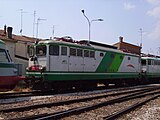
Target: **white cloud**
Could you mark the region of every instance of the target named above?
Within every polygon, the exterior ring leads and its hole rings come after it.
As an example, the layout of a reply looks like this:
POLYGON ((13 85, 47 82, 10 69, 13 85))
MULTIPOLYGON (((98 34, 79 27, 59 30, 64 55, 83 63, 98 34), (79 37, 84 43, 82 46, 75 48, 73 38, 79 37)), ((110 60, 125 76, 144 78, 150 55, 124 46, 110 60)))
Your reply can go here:
POLYGON ((147 2, 152 4, 155 5, 160 4, 160 0, 147 0, 147 2))
POLYGON ((160 6, 157 6, 151 10, 146 13, 151 16, 160 18, 160 6))
POLYGON ((126 3, 126 1, 124 4, 124 8, 127 10, 134 9, 136 6, 130 3, 126 3))
POLYGON ((149 39, 159 41, 160 39, 160 0, 147 0, 147 2, 151 4, 152 6, 153 4, 153 8, 151 10, 147 11, 147 15, 152 16, 150 17, 154 17, 157 22, 155 22, 154 26, 152 27, 154 27, 151 31, 147 36, 149 39))
POLYGON ((160 21, 158 22, 157 22, 153 30, 147 35, 149 39, 150 38, 151 40, 155 39, 153 40, 159 40, 160 38, 160 21))

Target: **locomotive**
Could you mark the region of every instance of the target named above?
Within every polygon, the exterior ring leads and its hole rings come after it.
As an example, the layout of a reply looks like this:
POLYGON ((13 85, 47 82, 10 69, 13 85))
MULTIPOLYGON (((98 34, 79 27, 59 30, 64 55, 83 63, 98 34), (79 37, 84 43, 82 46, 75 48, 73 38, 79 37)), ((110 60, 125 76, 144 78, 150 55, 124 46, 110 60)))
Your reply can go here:
POLYGON ((9 52, 6 47, 5 43, 1 40, 0 41, 0 87, 2 90, 13 89, 20 80, 23 80, 23 77, 19 76, 18 75, 18 70, 10 57, 9 52))
POLYGON ((143 58, 139 55, 134 54, 121 51, 117 49, 117 47, 105 44, 95 42, 91 41, 89 42, 84 40, 82 41, 75 41, 70 38, 56 38, 53 40, 46 40, 40 41, 35 45, 30 47, 30 52, 29 50, 30 55, 29 64, 26 71, 26 82, 31 84, 42 89, 72 89, 73 87, 77 89, 94 88, 96 87, 98 83, 108 86, 108 84, 122 85, 127 84, 139 84, 148 83, 145 81, 160 78, 160 64, 159 66, 160 59, 156 59, 157 65, 155 66, 156 70, 153 70, 155 65, 150 65, 148 58, 143 58), (147 63, 141 65, 141 61, 147 63))

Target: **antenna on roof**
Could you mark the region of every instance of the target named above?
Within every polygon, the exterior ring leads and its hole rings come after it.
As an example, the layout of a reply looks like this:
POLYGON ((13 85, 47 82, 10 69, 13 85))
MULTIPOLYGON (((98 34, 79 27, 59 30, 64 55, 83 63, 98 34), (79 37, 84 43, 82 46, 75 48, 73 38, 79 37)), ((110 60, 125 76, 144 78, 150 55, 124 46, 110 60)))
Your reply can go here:
POLYGON ((54 40, 55 27, 55 25, 53 25, 52 30, 52 36, 54 40))
POLYGON ((34 16, 33 21, 33 37, 34 37, 35 25, 36 12, 34 9, 34 11, 33 18, 34 16))
POLYGON ((39 21, 43 20, 47 20, 48 19, 44 19, 38 18, 37 21, 36 25, 37 23, 37 32, 36 37, 38 40, 38 29, 39 21))
POLYGON ((20 32, 22 36, 23 28, 22 30, 23 24, 23 13, 27 13, 28 12, 24 12, 23 9, 18 10, 20 11, 21 15, 21 27, 20 32))
POLYGON ((142 28, 139 29, 141 40, 140 47, 142 47, 142 40, 143 34, 144 30, 143 32, 142 28))

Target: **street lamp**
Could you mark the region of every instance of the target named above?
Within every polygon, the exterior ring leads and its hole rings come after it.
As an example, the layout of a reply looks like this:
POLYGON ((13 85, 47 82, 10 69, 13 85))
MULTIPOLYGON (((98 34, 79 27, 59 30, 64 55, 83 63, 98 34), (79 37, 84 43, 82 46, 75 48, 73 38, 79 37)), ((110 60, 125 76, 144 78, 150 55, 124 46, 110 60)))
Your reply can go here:
POLYGON ((97 19, 89 20, 89 18, 85 15, 84 10, 81 10, 81 11, 86 19, 87 19, 89 27, 89 36, 88 45, 90 43, 90 39, 91 29, 91 23, 95 21, 103 21, 103 19, 97 19))

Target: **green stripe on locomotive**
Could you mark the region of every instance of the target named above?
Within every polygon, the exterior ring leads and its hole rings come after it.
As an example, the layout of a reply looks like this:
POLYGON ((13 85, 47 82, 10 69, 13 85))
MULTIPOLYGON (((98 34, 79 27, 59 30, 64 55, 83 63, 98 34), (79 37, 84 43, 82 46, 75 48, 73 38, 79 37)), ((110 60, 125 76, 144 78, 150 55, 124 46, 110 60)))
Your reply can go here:
POLYGON ((97 69, 96 72, 118 72, 118 70, 123 60, 124 56, 123 54, 119 54, 118 52, 118 54, 111 52, 106 52, 106 53, 100 64, 97 69))
POLYGON ((51 72, 45 72, 41 74, 39 72, 35 73, 37 72, 29 72, 31 73, 27 74, 27 76, 33 76, 42 77, 44 80, 49 81, 61 81, 76 80, 74 81, 79 80, 100 80, 115 79, 123 79, 136 78, 134 79, 139 78, 139 73, 67 73, 51 72))
POLYGON ((11 63, 0 63, 0 68, 15 68, 15 65, 11 63))

